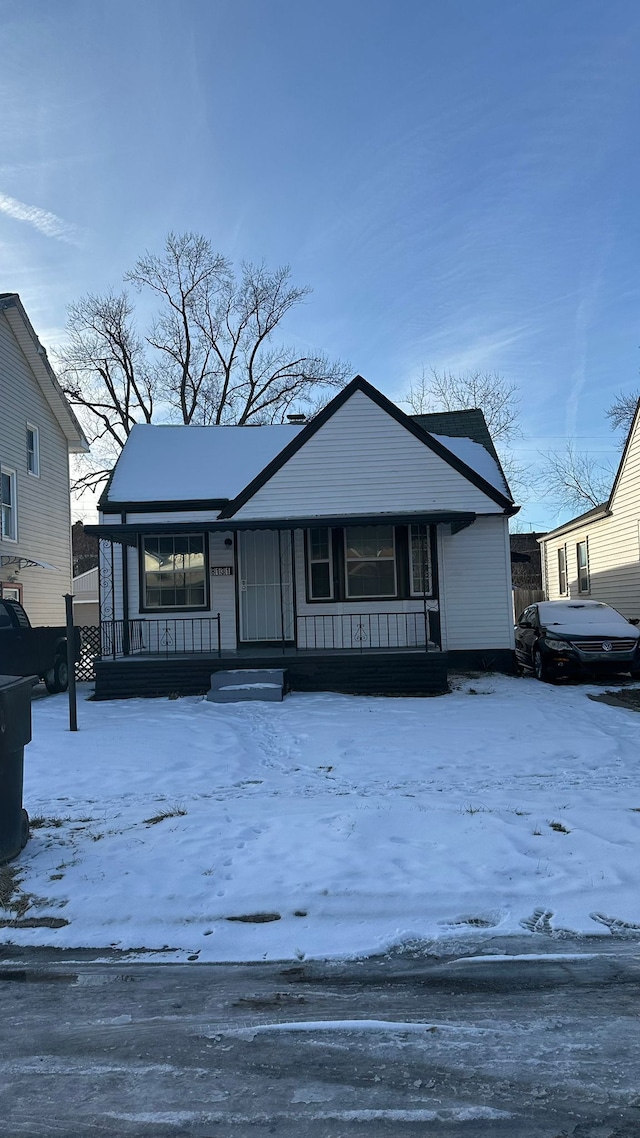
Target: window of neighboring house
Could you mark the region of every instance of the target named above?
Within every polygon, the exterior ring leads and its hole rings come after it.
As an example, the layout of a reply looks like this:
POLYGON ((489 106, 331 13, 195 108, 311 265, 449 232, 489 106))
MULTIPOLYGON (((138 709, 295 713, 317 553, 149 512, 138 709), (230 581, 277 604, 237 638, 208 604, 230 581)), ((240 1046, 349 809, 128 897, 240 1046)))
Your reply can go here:
POLYGON ((0 582, 0 599, 7 599, 22 603, 22 585, 11 583, 9 584, 0 582))
POLYGON ((566 595, 567 593, 567 578, 566 555, 566 544, 558 549, 558 570, 559 592, 561 596, 566 595))
POLYGON ((207 584, 204 534, 184 535, 143 536, 142 541, 143 607, 150 610, 165 609, 203 609, 207 607, 207 584))
POLYGON ((577 543, 576 549, 577 557, 578 583, 578 592, 582 594, 590 591, 589 563, 588 558, 588 542, 586 540, 581 542, 577 543))
POLYGON ((16 472, 3 467, 0 470, 0 492, 1 514, 0 536, 6 540, 17 541, 17 512, 16 489, 16 472))
POLYGON ((346 597, 351 598, 364 598, 395 597, 397 593, 394 526, 390 525, 378 526, 345 527, 345 565, 346 597))
POLYGON ((307 555, 309 600, 329 600, 333 598, 332 541, 331 530, 326 527, 314 527, 307 530, 307 555))
POLYGON ((410 576, 411 594, 415 596, 432 595, 431 533, 431 529, 429 525, 421 524, 410 526, 410 576))
POLYGON ((26 432, 27 460, 27 469, 30 474, 38 478, 40 474, 39 429, 28 423, 27 423, 26 432))

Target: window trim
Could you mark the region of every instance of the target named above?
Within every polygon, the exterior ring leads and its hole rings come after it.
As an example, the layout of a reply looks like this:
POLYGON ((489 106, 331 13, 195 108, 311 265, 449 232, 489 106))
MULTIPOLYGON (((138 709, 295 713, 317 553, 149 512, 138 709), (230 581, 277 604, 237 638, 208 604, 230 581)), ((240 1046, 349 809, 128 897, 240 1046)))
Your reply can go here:
POLYGON ((411 599, 420 599, 424 597, 432 599, 434 595, 434 568, 433 545, 433 526, 427 523, 415 523, 415 528, 424 525, 427 531, 424 539, 428 552, 428 583, 429 587, 427 591, 415 589, 414 584, 413 561, 413 536, 414 524, 408 525, 408 547, 407 551, 409 578, 409 595, 411 599))
POLYGON ((204 613, 210 610, 210 583, 208 533, 196 530, 187 534, 178 533, 148 534, 140 535, 138 543, 139 597, 139 611, 146 613, 157 613, 159 619, 170 613, 178 613, 193 612, 204 613), (193 537, 202 538, 203 544, 205 600, 203 605, 191 606, 147 606, 146 601, 146 587, 145 552, 144 543, 146 539, 163 538, 176 538, 193 537))
POLYGON ((13 536, 6 534, 4 530, 3 518, 4 504, 2 500, 1 483, 0 484, 0 540, 10 542, 14 544, 18 544, 18 523, 17 500, 17 475, 16 470, 0 464, 0 475, 8 475, 10 479, 12 488, 12 500, 9 506, 12 512, 13 520, 13 536))
POLYGON ((26 422, 27 460, 27 472, 30 477, 40 478, 40 435, 39 428, 28 421, 26 422), (34 445, 33 452, 29 450, 28 441, 28 432, 32 432, 34 440, 34 445), (34 461, 35 469, 31 470, 29 464, 29 458, 31 452, 34 456, 34 461))
POLYGON ((334 567, 334 551, 333 528, 326 526, 315 526, 305 529, 305 556, 307 601, 314 603, 333 603, 336 599, 336 595, 334 567), (312 574, 311 570, 313 564, 329 564, 329 579, 330 595, 325 597, 317 597, 313 595, 312 574), (323 529, 327 531, 328 539, 328 559, 312 559, 311 533, 312 529, 323 529))
POLYGON ((345 525, 343 529, 344 541, 343 557, 344 571, 344 589, 346 601, 358 601, 395 600, 399 599, 396 530, 394 525, 382 523, 381 525, 361 526, 351 526, 345 525), (349 592, 349 563, 377 562, 376 561, 392 562, 394 573, 394 589, 393 593, 370 595, 354 595, 349 592), (376 529, 379 528, 390 528, 392 532, 393 556, 382 558, 348 558, 347 553, 347 541, 346 534, 348 529, 376 529))
POLYGON ((567 596, 569 591, 568 586, 567 559, 567 548, 566 543, 558 547, 557 553, 558 567, 558 590, 560 596, 567 596), (560 559, 562 554, 563 564, 562 569, 560 559), (564 589, 562 586, 562 581, 564 575, 564 589))
POLYGON ((586 595, 590 593, 590 575, 589 558, 588 537, 576 543, 577 577, 578 595, 586 595), (585 564, 582 568, 586 575, 586 588, 582 588, 581 582, 580 547, 584 547, 585 555, 585 564))

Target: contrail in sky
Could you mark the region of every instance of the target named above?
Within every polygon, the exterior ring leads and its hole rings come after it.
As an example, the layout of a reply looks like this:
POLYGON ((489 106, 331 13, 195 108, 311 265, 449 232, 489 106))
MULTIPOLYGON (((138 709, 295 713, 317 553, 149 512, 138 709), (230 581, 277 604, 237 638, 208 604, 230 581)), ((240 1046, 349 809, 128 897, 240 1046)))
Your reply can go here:
POLYGON ((26 222, 47 236, 72 244, 79 244, 79 231, 77 227, 63 220, 53 213, 22 202, 7 195, 0 193, 0 211, 17 220, 26 222))

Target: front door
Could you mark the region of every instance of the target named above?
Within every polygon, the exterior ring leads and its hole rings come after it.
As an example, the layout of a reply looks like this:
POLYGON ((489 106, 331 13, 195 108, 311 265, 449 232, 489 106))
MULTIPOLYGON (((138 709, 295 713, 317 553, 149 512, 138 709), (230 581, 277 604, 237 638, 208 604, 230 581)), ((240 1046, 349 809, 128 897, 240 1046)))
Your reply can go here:
POLYGON ((245 642, 293 641, 293 584, 291 535, 288 531, 258 530, 254 531, 241 531, 238 535, 238 562, 240 589, 239 605, 240 625, 240 641, 245 642))

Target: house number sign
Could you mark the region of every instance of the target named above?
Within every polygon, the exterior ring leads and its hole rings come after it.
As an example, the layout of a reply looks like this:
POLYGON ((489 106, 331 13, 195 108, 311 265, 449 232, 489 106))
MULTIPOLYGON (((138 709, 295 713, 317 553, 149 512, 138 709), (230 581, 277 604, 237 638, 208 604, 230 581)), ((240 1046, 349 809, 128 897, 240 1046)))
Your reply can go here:
POLYGON ((211 572, 212 576, 221 577, 229 577, 233 575, 233 568, 230 566, 211 566, 211 572))

